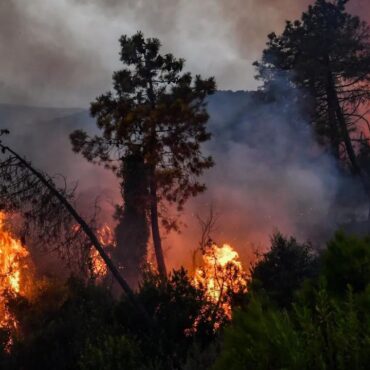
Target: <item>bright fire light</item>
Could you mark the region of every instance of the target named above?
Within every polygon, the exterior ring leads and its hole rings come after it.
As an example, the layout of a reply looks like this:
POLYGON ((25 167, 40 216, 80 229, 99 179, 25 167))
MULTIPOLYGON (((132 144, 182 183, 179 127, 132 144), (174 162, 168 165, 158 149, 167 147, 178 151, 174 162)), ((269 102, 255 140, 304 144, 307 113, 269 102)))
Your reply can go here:
POLYGON ((201 287, 205 288, 208 299, 223 308, 228 318, 231 318, 231 295, 240 293, 246 291, 247 285, 246 275, 244 271, 238 254, 229 244, 224 244, 221 248, 215 244, 210 244, 204 248, 202 259, 202 266, 196 269, 194 277, 195 285, 201 287))
POLYGON ((12 236, 10 232, 5 229, 5 223, 6 217, 5 213, 0 212, 0 327, 7 327, 14 326, 15 324, 13 319, 7 311, 5 299, 5 293, 7 292, 11 294, 23 294, 25 289, 22 283, 25 275, 29 270, 29 253, 20 240, 12 236))
MULTIPOLYGON (((105 277, 108 271, 105 263, 96 249, 92 249, 90 255, 92 262, 92 272, 96 278, 101 279, 105 277)), ((114 247, 116 246, 114 234, 111 228, 106 224, 97 231, 98 240, 103 247, 114 247)))

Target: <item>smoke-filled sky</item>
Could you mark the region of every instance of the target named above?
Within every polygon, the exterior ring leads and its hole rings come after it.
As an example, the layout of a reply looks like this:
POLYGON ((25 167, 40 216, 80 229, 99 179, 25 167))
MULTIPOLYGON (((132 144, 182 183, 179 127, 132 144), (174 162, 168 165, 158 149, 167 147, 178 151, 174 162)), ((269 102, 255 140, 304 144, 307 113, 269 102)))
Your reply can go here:
MULTIPOLYGON (((297 18, 311 1, 305 0, 113 0, 0 0, 0 102, 48 106, 86 107, 94 97, 110 88, 112 71, 118 68, 118 37, 123 34, 131 34, 141 29, 146 35, 161 38, 165 52, 173 52, 176 56, 187 58, 187 67, 191 72, 215 76, 220 89, 254 89, 256 85, 252 62, 260 57, 268 32, 281 30, 286 19, 297 18)), ((352 0, 348 8, 363 16, 369 13, 365 11, 370 8, 368 0, 352 0)))

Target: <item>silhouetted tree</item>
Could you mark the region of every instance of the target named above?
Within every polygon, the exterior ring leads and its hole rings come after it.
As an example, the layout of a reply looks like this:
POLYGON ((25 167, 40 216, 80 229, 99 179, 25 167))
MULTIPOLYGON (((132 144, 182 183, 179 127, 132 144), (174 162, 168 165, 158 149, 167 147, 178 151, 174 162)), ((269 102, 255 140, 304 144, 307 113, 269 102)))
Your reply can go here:
POLYGON ((184 59, 177 59, 171 54, 160 55, 160 40, 150 38, 144 39, 143 33, 139 32, 132 37, 122 36, 120 40, 121 48, 121 60, 126 68, 113 74, 114 93, 110 92, 102 95, 91 105, 91 115, 97 118, 97 125, 102 131, 102 136, 89 137, 84 131, 75 131, 71 136, 73 148, 76 152, 81 152, 88 160, 101 162, 116 169, 114 161, 121 161, 129 155, 140 153, 147 167, 149 186, 149 208, 153 242, 159 271, 162 275, 166 275, 166 270, 161 242, 159 226, 159 217, 166 225, 166 219, 159 211, 158 204, 163 201, 177 204, 180 210, 187 199, 205 190, 205 185, 195 179, 205 170, 213 166, 212 158, 203 156, 199 145, 211 138, 205 127, 208 119, 206 108, 206 98, 215 91, 215 83, 213 78, 203 80, 200 76, 192 77, 190 73, 183 73, 184 59))
POLYGON ((147 208, 145 205, 148 200, 148 178, 145 164, 142 156, 134 154, 125 158, 123 162, 123 168, 121 169, 120 176, 125 179, 122 183, 122 193, 125 202, 123 207, 118 207, 116 217, 119 221, 115 231, 117 243, 117 247, 113 249, 112 253, 117 262, 122 265, 124 275, 132 287, 137 287, 140 275, 140 271, 143 266, 147 252, 147 243, 149 235, 147 208))
POLYGON ((139 289, 136 293, 136 297, 146 308, 157 324, 157 330, 148 336, 144 330, 145 337, 141 333, 143 325, 141 318, 128 304, 125 296, 120 303, 118 310, 118 320, 127 333, 140 339, 143 352, 150 361, 158 360, 158 369, 180 369, 187 355, 196 342, 203 350, 214 340, 217 334, 214 327, 213 314, 215 310, 219 311, 218 316, 220 327, 223 327, 227 320, 223 309, 207 299, 205 290, 200 287, 195 287, 187 272, 183 268, 173 271, 164 278, 157 273, 146 271, 139 289))
POLYGON ((370 199, 370 183, 369 178, 358 159, 358 143, 368 146, 368 122, 366 117, 369 107, 370 91, 369 87, 370 75, 370 30, 367 24, 358 18, 347 13, 345 7, 348 0, 329 1, 325 0, 317 0, 302 16, 301 20, 297 20, 293 22, 288 21, 282 35, 271 33, 261 61, 255 63, 259 73, 258 78, 264 80, 266 88, 278 82, 281 76, 289 77, 293 87, 299 88, 303 94, 303 100, 306 105, 311 105, 312 119, 317 133, 322 142, 328 143, 334 155, 349 164, 353 173, 361 178, 366 192, 370 199))
POLYGON ((312 248, 309 244, 300 244, 293 238, 286 238, 278 233, 271 238, 271 249, 266 253, 262 257, 251 269, 251 279, 250 290, 256 292, 262 292, 281 307, 286 307, 291 304, 295 291, 300 288, 304 280, 314 277, 318 272, 318 259, 312 248))
POLYGON ((328 244, 326 249, 323 254, 322 259, 322 274, 327 282, 328 290, 342 296, 346 294, 349 285, 354 293, 362 292, 370 287, 370 237, 363 238, 359 238, 355 236, 348 236, 339 231, 328 244))

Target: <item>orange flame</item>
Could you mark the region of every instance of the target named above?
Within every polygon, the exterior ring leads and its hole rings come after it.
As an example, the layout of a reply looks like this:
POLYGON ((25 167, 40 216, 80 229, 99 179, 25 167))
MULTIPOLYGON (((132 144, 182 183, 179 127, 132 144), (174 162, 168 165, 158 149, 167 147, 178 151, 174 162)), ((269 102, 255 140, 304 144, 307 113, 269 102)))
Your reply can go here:
MULTIPOLYGON (((90 256, 92 263, 92 272, 96 278, 101 279, 105 277, 107 273, 107 267, 105 263, 96 249, 92 249, 90 256)), ((103 247, 115 247, 116 245, 113 230, 106 224, 99 229, 97 234, 99 241, 103 247)))
POLYGON ((12 236, 10 232, 5 229, 5 223, 6 217, 5 213, 0 212, 0 327, 15 327, 16 325, 13 319, 6 308, 6 302, 5 293, 7 292, 11 294, 25 294, 25 286, 22 284, 26 274, 30 272, 28 256, 29 258, 29 253, 26 248, 22 245, 21 241, 12 236))
POLYGON ((215 244, 209 244, 203 251, 202 262, 202 266, 196 269, 194 277, 194 282, 196 286, 205 288, 208 299, 223 308, 226 315, 230 320, 232 308, 231 306, 232 294, 238 294, 246 291, 247 285, 246 273, 244 271, 238 254, 229 244, 224 244, 221 248, 215 244))

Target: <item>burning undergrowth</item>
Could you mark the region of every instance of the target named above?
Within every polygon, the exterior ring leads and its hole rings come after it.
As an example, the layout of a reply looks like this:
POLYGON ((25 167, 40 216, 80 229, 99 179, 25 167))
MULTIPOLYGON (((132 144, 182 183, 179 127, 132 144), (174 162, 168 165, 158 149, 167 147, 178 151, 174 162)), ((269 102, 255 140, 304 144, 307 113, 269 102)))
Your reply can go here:
POLYGON ((211 242, 205 246, 202 252, 202 265, 195 269, 194 280, 195 286, 204 288, 208 299, 216 304, 216 306, 222 308, 228 319, 231 319, 233 298, 237 295, 245 294, 247 287, 247 276, 237 253, 230 245, 226 244, 219 246, 211 242))
MULTIPOLYGON (((213 314, 218 315, 217 310, 220 310, 231 320, 232 303, 235 296, 246 292, 247 284, 247 276, 237 253, 230 245, 219 246, 210 241, 202 250, 202 259, 190 278, 193 285, 205 292, 205 298, 217 307, 213 314)), ((0 325, 5 328, 16 329, 16 323, 7 308, 6 302, 9 295, 14 296, 32 297, 32 286, 37 286, 37 276, 30 252, 25 244, 7 228, 8 218, 5 212, 0 212, 0 258, 1 280, 0 293, 1 297, 0 304, 0 325)), ((108 268, 96 250, 90 249, 91 273, 98 283, 102 284, 108 275, 108 268)), ((97 232, 100 243, 110 253, 112 248, 116 248, 114 233, 108 225, 103 225, 97 232)), ((208 319, 214 321, 215 329, 219 326, 216 316, 208 319)))
POLYGON ((0 327, 4 327, 12 329, 16 329, 16 324, 12 316, 9 312, 6 304, 7 296, 13 296, 18 295, 25 296, 30 290, 32 285, 32 281, 34 277, 33 264, 28 250, 22 243, 20 239, 16 238, 6 227, 6 214, 0 211, 0 327))

